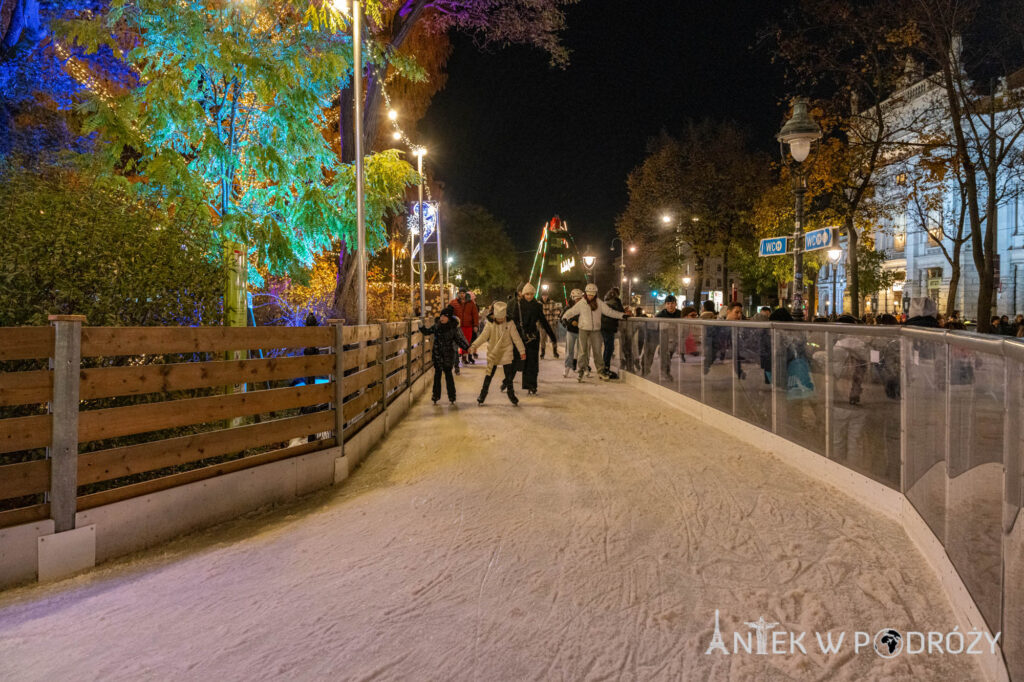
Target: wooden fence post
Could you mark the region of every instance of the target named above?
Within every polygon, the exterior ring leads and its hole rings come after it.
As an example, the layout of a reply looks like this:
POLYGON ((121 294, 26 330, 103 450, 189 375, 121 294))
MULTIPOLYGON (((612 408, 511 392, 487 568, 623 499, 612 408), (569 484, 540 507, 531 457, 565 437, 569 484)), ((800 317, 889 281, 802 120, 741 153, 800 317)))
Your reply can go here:
POLYGON ((385 347, 387 336, 387 324, 385 320, 378 320, 378 324, 380 331, 380 346, 378 352, 378 359, 380 366, 381 396, 381 402, 382 410, 386 409, 388 404, 387 395, 385 357, 386 356, 385 347))
POLYGON ((344 439, 343 435, 344 419, 344 410, 343 401, 345 393, 343 389, 344 359, 344 319, 328 319, 328 323, 334 327, 334 339, 333 343, 335 356, 334 379, 334 393, 335 429, 337 445, 341 450, 342 457, 344 454, 344 439))
POLYGON ((412 391, 411 390, 413 382, 411 372, 412 374, 412 344, 411 337, 413 333, 412 329, 412 321, 410 318, 406 323, 406 338, 407 342, 406 357, 406 390, 412 391))
POLYGON ((49 360, 49 366, 53 373, 53 395, 47 409, 52 416, 52 439, 46 455, 51 465, 50 487, 46 497, 50 505, 50 515, 54 522, 54 531, 58 533, 74 529, 77 504, 78 426, 81 363, 81 339, 82 325, 86 320, 85 316, 71 315, 52 315, 48 318, 55 330, 55 340, 53 352, 49 360))

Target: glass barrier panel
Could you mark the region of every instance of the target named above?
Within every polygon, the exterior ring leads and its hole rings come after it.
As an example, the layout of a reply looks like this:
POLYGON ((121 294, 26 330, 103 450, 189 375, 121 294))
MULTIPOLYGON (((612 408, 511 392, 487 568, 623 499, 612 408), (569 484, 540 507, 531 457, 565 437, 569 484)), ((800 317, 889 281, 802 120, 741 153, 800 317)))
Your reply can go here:
POLYGON ((904 395, 906 419, 906 444, 903 456, 905 494, 938 539, 945 538, 946 481, 946 407, 947 399, 946 370, 947 348, 943 337, 937 334, 935 340, 903 337, 901 359, 905 365, 904 395))
POLYGON ((704 376, 704 403, 727 414, 733 414, 733 376, 735 371, 732 338, 733 325, 727 323, 705 324, 703 331, 703 355, 702 369, 704 376))
POLYGON ((780 328, 776 332, 777 344, 774 350, 779 376, 773 378, 773 389, 776 393, 777 417, 777 434, 823 456, 826 450, 825 395, 825 331, 798 331, 780 328))
POLYGON ((946 521, 944 543, 946 551, 992 630, 999 631, 1002 569, 1002 514, 1004 429, 1003 418, 1005 394, 1004 358, 1000 355, 980 351, 959 345, 949 336, 949 398, 946 521))
POLYGON ((771 430, 771 330, 767 328, 737 328, 736 333, 735 355, 736 373, 736 416, 767 430, 771 430))
POLYGON ((871 336, 855 334, 844 335, 832 332, 831 340, 832 413, 830 423, 830 458, 849 468, 897 490, 900 485, 900 342, 899 337, 871 336))
POLYGON ((681 324, 679 331, 680 336, 679 343, 680 352, 679 377, 679 389, 681 393, 698 401, 701 401, 701 374, 702 370, 701 353, 703 342, 702 326, 694 324, 681 324))
POLYGON ((1004 445, 1005 468, 1005 480, 1003 512, 1003 611, 1002 636, 1003 648, 1011 680, 1024 679, 1024 586, 1024 493, 1024 345, 1006 341, 1007 347, 1007 418, 1006 441, 1004 445))

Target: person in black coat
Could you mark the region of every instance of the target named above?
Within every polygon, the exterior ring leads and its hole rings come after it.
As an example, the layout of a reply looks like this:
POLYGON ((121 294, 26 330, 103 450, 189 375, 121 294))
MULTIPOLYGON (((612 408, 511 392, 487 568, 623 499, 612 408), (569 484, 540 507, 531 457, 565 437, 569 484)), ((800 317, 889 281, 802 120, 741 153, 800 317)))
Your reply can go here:
POLYGON ((432 360, 434 367, 434 372, 432 394, 432 400, 435 405, 441 397, 441 376, 443 372, 449 401, 454 405, 456 400, 456 392, 453 374, 453 368, 457 360, 456 346, 464 350, 469 350, 469 345, 460 328, 460 324, 454 313, 454 309, 449 305, 444 308, 432 327, 420 326, 420 331, 426 335, 435 334, 435 342, 432 348, 432 360))
POLYGON ((540 340, 539 333, 545 333, 557 344, 557 336, 544 315, 543 305, 534 298, 537 289, 528 283, 523 286, 520 297, 509 307, 508 318, 513 321, 525 345, 526 351, 525 363, 523 369, 522 388, 531 395, 536 395, 538 387, 540 340))
MULTIPOLYGON (((619 328, 620 320, 612 317, 602 316, 601 321, 601 333, 604 345, 603 352, 604 367, 610 372, 610 364, 614 351, 614 342, 619 328)), ((624 312, 618 288, 612 288, 605 294, 604 301, 612 309, 618 312, 624 312)), ((632 363, 631 354, 624 353, 625 366, 627 367, 632 363)))

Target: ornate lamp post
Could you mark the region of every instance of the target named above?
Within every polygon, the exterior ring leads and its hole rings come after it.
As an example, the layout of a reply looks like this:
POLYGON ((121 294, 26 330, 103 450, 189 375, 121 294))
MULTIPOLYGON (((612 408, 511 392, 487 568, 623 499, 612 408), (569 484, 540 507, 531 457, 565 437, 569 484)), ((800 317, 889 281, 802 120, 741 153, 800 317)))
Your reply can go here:
POLYGON ((791 168, 795 200, 794 253, 794 291, 792 305, 792 314, 795 319, 804 319, 802 241, 804 221, 804 198, 806 191, 806 169, 802 164, 810 154, 813 144, 822 137, 821 129, 808 112, 806 100, 797 97, 793 102, 793 114, 776 136, 780 144, 780 152, 783 162, 791 168), (789 145, 789 157, 785 152, 785 145, 789 145), (791 155, 792 162, 788 161, 791 155))
POLYGON ((582 260, 585 271, 589 279, 595 266, 597 258, 592 254, 589 245, 586 252, 582 257, 582 260))
POLYGON ((421 317, 426 317, 425 296, 425 257, 426 243, 425 238, 423 192, 424 186, 423 163, 423 157, 427 151, 425 147, 418 147, 413 151, 417 158, 417 169, 419 177, 418 194, 418 226, 420 242, 419 257, 420 272, 419 277, 420 303, 420 311, 421 317))
POLYGON ((692 281, 691 277, 687 275, 682 278, 684 289, 684 305, 688 304, 689 296, 689 288, 692 281))
POLYGON ((843 255, 842 249, 836 248, 828 250, 828 257, 832 265, 832 290, 830 310, 830 314, 834 315, 837 313, 836 304, 836 295, 838 264, 843 255))

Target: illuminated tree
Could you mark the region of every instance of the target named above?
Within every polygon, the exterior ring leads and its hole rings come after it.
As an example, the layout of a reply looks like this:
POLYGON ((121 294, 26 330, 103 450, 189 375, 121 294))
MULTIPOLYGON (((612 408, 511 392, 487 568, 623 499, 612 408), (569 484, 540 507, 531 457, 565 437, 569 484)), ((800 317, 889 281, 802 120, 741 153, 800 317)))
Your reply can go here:
MULTIPOLYGON (((94 52, 105 45, 137 71, 141 85, 122 94, 93 93, 80 104, 86 116, 86 129, 100 133, 105 160, 122 175, 142 177, 144 190, 162 195, 172 205, 179 197, 206 202, 216 219, 217 237, 245 245, 258 271, 301 279, 317 254, 332 247, 332 241, 355 242, 355 212, 353 168, 340 162, 322 133, 331 99, 351 72, 351 42, 340 33, 315 29, 304 16, 309 4, 294 0, 253 0, 243 3, 208 0, 113 0, 104 12, 56 22, 58 33, 94 52)), ((368 242, 371 249, 384 243, 383 213, 398 207, 403 187, 415 179, 415 171, 394 152, 386 152, 367 158, 367 194, 368 242)))

